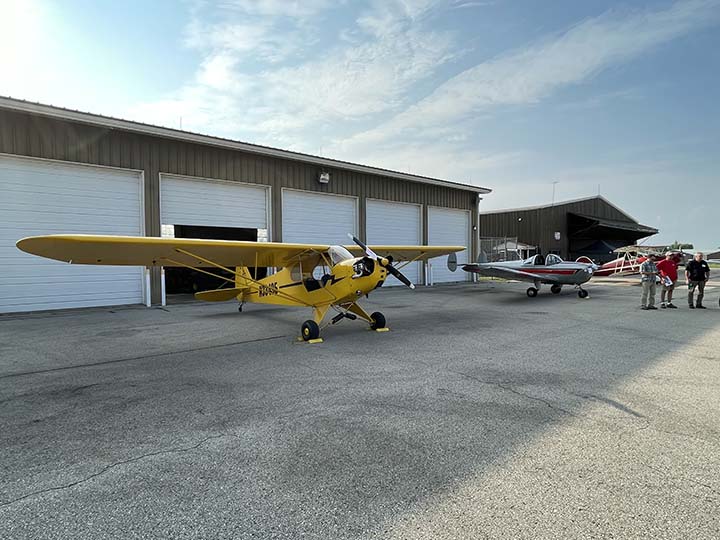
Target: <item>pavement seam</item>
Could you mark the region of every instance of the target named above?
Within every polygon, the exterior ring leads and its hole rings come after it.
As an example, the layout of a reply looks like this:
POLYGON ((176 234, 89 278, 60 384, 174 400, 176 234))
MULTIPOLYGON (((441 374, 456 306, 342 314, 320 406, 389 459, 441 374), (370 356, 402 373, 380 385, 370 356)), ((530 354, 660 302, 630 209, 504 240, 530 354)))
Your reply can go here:
POLYGON ((22 372, 0 375, 0 380, 17 377, 77 369, 100 366, 145 359, 162 357, 172 355, 196 352, 251 343, 261 342, 288 337, 287 335, 281 335, 279 336, 272 336, 224 344, 213 345, 176 351, 171 351, 120 359, 116 359, 99 362, 39 370, 26 372, 22 372))
POLYGON ((218 435, 208 436, 192 446, 186 447, 178 447, 169 449, 140 455, 136 457, 110 464, 98 472, 81 479, 65 485, 48 488, 29 493, 6 502, 0 503, 0 509, 32 497, 55 491, 60 491, 74 487, 94 479, 119 466, 136 462, 151 457, 172 453, 181 453, 195 450, 210 440, 219 439, 229 437, 237 437, 237 435, 225 433, 218 435))
POLYGON ((499 381, 490 381, 481 379, 460 371, 449 370, 450 372, 480 383, 497 387, 501 389, 512 393, 521 397, 542 403, 552 409, 574 417, 579 417, 581 416, 556 405, 550 401, 522 392, 507 384, 499 381))

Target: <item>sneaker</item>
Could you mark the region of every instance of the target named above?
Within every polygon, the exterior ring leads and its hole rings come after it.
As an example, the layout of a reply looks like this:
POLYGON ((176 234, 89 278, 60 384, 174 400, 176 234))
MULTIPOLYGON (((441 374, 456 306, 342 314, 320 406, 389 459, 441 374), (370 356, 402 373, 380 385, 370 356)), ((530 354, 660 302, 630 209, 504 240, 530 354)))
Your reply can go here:
POLYGON ((650 310, 656 310, 659 309, 654 306, 648 306, 647 309, 650 310))
POLYGON ((641 306, 641 308, 639 309, 643 310, 647 310, 649 309, 645 306, 641 306))
POLYGON ((673 305, 675 304, 669 303, 668 303, 666 307, 668 308, 677 309, 677 306, 673 305))
POLYGON ((695 306, 691 304, 688 305, 689 309, 695 309, 695 306))
POLYGON ((706 309, 706 307, 701 304, 697 304, 696 307, 696 308, 701 309, 706 309))
POLYGON ((662 309, 666 309, 668 307, 664 302, 660 304, 660 306, 662 309))

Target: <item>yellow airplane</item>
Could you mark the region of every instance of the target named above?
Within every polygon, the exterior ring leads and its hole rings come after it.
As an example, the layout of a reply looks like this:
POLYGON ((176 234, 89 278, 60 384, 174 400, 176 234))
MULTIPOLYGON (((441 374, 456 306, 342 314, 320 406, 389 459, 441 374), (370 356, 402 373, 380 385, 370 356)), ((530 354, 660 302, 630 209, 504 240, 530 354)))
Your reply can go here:
POLYGON ((379 312, 368 314, 356 301, 382 285, 390 273, 410 288, 415 287, 391 262, 402 261, 406 264, 447 254, 449 267, 456 266, 455 252, 465 250, 464 246, 376 246, 372 249, 352 235, 348 235, 357 246, 325 245, 192 239, 82 235, 47 235, 21 239, 16 244, 19 249, 28 253, 73 264, 184 267, 193 269, 225 281, 227 286, 216 290, 197 292, 195 298, 206 301, 225 301, 236 299, 240 302, 239 311, 245 302, 311 307, 314 318, 302 323, 301 334, 305 341, 318 340, 325 316, 331 307, 338 312, 328 324, 334 324, 345 318, 354 320, 359 317, 369 323, 373 330, 386 329, 386 318, 379 312), (276 267, 279 272, 257 280, 257 267, 276 267), (224 277, 218 271, 227 273, 224 277))

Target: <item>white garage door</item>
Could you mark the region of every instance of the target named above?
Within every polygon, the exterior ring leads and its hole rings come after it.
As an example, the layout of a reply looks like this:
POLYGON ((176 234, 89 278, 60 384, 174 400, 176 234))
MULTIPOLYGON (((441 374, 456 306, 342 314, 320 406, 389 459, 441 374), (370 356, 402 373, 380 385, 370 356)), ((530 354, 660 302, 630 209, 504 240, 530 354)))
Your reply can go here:
POLYGON ((357 210, 357 199, 353 197, 341 196, 286 189, 282 191, 282 237, 284 242, 332 244, 346 245, 353 242, 348 238, 347 233, 357 234, 358 227, 357 210))
POLYGON ((111 267, 71 265, 27 254, 14 247, 19 238, 36 235, 70 233, 123 235, 143 235, 142 184, 140 172, 69 164, 58 162, 0 156, 0 258, 3 276, 0 280, 0 312, 10 312, 141 303, 143 299, 142 269, 137 267, 111 267))
MULTIPOLYGON (((445 245, 470 246, 470 216, 469 211, 430 207, 428 211, 428 235, 429 245, 445 245)), ((449 271, 447 267, 447 255, 429 260, 429 272, 433 283, 465 281, 469 279, 469 274, 459 269, 455 272, 449 271)), ((468 251, 457 252, 458 266, 468 261, 468 251)))
MULTIPOLYGON (((373 200, 368 200, 366 212, 367 243, 370 245, 377 244, 406 245, 422 245, 421 210, 420 205, 373 200)), ((401 268, 402 273, 414 284, 420 283, 421 269, 422 262, 415 262, 401 268)), ((403 284, 394 277, 390 276, 384 286, 397 285, 403 284)))
POLYGON ((162 174, 160 178, 161 184, 161 224, 166 225, 184 225, 268 229, 268 188, 264 186, 256 186, 232 182, 211 180, 162 174))

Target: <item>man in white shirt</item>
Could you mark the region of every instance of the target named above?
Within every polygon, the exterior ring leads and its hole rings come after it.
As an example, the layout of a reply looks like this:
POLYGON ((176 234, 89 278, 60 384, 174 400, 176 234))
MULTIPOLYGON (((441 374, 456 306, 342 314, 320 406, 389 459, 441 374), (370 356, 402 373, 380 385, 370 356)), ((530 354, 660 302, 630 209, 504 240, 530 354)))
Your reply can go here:
POLYGON ((658 270, 654 261, 655 256, 651 255, 640 265, 641 283, 642 287, 641 306, 641 310, 656 310, 655 304, 656 284, 656 279, 658 275, 658 270))

